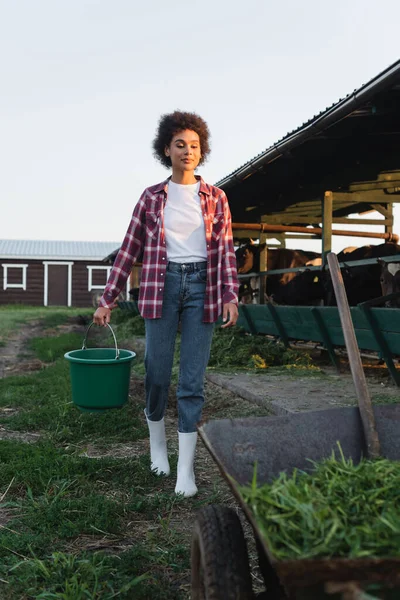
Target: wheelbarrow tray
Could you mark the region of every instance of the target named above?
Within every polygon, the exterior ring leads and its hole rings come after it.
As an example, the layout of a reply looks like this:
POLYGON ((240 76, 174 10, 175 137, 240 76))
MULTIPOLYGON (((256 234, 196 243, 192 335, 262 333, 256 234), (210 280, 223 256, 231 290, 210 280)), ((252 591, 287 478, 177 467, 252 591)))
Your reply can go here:
MULTIPOLYGON (((278 560, 273 556, 261 533, 250 509, 243 500, 238 486, 250 484, 254 474, 254 464, 257 460, 257 480, 259 485, 269 482, 278 476, 281 471, 285 471, 290 475, 295 468, 310 472, 313 468, 310 461, 319 461, 331 455, 333 450, 338 456, 338 440, 346 459, 351 457, 356 464, 367 454, 360 415, 358 407, 346 407, 290 414, 286 416, 212 420, 199 426, 199 434, 229 485, 253 528, 260 550, 277 575, 289 598, 324 598, 324 584, 329 581, 336 582, 356 581, 363 582, 378 582, 392 586, 400 583, 400 558, 365 558, 355 559, 339 558, 317 559, 278 560)), ((382 405, 374 407, 377 430, 380 439, 382 456, 391 460, 400 460, 400 405, 382 405)))

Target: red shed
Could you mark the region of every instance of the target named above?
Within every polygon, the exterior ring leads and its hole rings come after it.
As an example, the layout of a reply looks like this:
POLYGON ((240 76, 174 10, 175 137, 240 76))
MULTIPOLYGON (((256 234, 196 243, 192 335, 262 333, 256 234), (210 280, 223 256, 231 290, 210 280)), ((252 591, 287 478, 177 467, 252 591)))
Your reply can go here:
POLYGON ((0 240, 0 262, 2 281, 0 287, 0 304, 52 305, 84 307, 96 304, 96 298, 102 293, 112 266, 103 263, 104 258, 121 245, 117 242, 34 241, 28 240, 0 240))

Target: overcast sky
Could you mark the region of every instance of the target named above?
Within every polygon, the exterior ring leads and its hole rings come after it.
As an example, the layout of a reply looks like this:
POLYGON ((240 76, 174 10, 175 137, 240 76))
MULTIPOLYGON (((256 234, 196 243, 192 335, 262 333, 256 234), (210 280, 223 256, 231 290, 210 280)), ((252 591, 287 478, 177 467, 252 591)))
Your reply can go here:
MULTIPOLYGON (((400 57, 399 33, 400 7, 398 0, 338 0, 329 3, 313 0, 208 0, 187 2, 158 0, 0 0, 0 204, 0 238, 65 240, 122 241, 134 206, 144 188, 162 180, 169 174, 152 156, 151 144, 160 115, 178 108, 197 112, 207 120, 212 134, 212 154, 199 173, 210 183, 214 183, 325 108, 379 73, 400 57)), ((395 231, 400 230, 400 218, 396 210, 395 231)))

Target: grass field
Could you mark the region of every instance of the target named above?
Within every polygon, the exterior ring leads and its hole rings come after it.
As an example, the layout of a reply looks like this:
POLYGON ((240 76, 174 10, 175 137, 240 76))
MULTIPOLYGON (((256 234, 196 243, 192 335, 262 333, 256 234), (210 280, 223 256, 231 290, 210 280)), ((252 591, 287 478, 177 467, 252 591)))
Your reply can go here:
MULTIPOLYGON (((190 596, 190 545, 192 528, 198 510, 211 503, 236 505, 231 493, 203 444, 198 444, 196 466, 199 495, 189 499, 177 497, 174 492, 177 457, 176 410, 175 393, 179 367, 175 360, 169 406, 166 417, 172 475, 167 478, 159 478, 150 472, 148 434, 143 415, 144 402, 143 321, 138 317, 127 318, 116 310, 112 322, 120 346, 135 350, 138 356, 132 371, 129 403, 123 408, 99 414, 80 413, 72 402, 68 362, 63 358, 65 352, 81 347, 85 329, 83 316, 90 320, 91 311, 46 308, 0 307, 0 334, 5 345, 19 332, 33 331, 14 358, 20 372, 0 380, 0 600, 102 600, 121 599, 188 600, 190 596), (33 356, 39 367, 33 372, 23 369, 33 356)), ((300 374, 323 381, 324 374, 304 352, 291 351, 270 343, 260 336, 244 336, 240 330, 225 331, 217 330, 214 338, 209 369, 260 372, 283 375, 288 381, 300 374)), ((243 399, 206 381, 205 419, 268 415, 268 408, 243 399)), ((90 345, 112 346, 112 337, 106 328, 91 328, 90 345)), ((255 547, 250 549, 255 590, 264 587, 255 567, 255 547)), ((383 389, 373 400, 378 403, 394 401, 383 389)))
MULTIPOLYGON (((174 477, 160 478, 151 473, 149 467, 148 433, 143 418, 143 367, 140 352, 133 372, 130 401, 123 409, 97 414, 81 414, 72 403, 68 364, 63 357, 65 352, 80 347, 84 330, 66 331, 65 324, 83 311, 2 307, 0 311, 1 332, 5 339, 19 328, 41 320, 41 335, 28 341, 24 354, 33 355, 42 362, 42 368, 36 372, 7 377, 0 380, 0 430, 12 433, 12 437, 0 439, 0 596, 2 600, 45 599, 76 600, 122 598, 181 600, 189 598, 191 529, 196 512, 201 506, 214 502, 233 502, 209 457, 204 456, 199 469, 203 483, 199 495, 190 499, 179 498, 173 493, 174 477)), ((267 414, 267 410, 227 394, 210 390, 208 413, 217 416, 253 414, 267 414)), ((119 341, 144 332, 140 320, 116 319, 114 325, 119 341)), ((107 330, 96 329, 94 339, 108 345, 107 330)), ((176 446, 171 442, 171 468, 176 469, 176 446)), ((170 409, 172 428, 176 437, 173 405, 170 409)))

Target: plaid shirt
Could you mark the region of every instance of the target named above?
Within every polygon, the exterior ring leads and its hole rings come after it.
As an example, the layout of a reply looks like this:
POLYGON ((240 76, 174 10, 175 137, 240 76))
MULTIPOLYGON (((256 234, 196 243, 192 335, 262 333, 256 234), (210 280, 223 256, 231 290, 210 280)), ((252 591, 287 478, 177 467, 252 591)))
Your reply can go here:
MULTIPOLYGON (((117 255, 102 297, 99 303, 102 307, 115 308, 114 301, 123 288, 130 273, 133 264, 141 257, 142 269, 138 306, 142 317, 152 319, 161 318, 165 275, 168 261, 163 220, 163 211, 167 198, 168 180, 148 188, 144 191, 135 207, 125 238, 117 255)), ((238 282, 231 226, 231 215, 226 195, 221 189, 207 184, 200 177, 196 177, 200 182, 199 194, 205 227, 207 251, 207 278, 203 322, 215 322, 222 311, 223 304, 231 302, 237 304, 238 282)))

